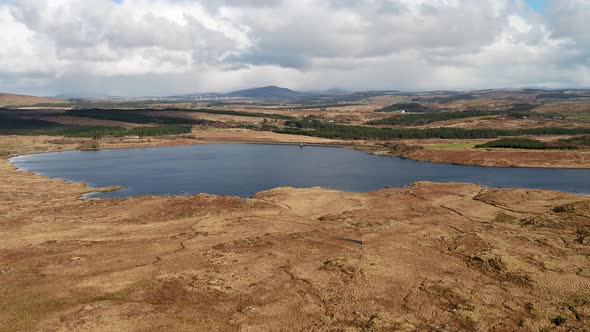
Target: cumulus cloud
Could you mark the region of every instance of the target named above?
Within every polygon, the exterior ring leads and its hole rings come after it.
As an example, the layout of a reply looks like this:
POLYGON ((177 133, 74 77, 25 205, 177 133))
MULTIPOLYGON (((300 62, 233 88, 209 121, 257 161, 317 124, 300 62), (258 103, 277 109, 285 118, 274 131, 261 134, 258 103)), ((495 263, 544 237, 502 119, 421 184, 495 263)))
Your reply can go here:
POLYGON ((123 95, 170 94, 199 91, 224 91, 256 85, 276 84, 304 90, 325 89, 336 87, 358 90, 377 89, 419 90, 424 89, 463 89, 514 86, 590 86, 590 40, 584 28, 590 17, 590 0, 553 0, 544 14, 534 11, 522 0, 296 0, 224 0, 220 1, 156 0, 51 0, 0 0, 0 41, 4 47, 0 51, 0 91, 52 94, 67 91, 77 91, 123 95))

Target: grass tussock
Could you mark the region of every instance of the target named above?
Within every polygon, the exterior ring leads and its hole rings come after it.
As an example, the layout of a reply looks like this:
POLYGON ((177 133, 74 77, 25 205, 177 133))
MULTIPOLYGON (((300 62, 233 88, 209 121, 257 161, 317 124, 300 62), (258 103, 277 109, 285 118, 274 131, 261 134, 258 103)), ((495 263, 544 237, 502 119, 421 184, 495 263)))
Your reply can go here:
POLYGON ((501 223, 516 223, 518 220, 519 219, 515 217, 504 212, 498 212, 496 215, 495 220, 496 222, 501 223))

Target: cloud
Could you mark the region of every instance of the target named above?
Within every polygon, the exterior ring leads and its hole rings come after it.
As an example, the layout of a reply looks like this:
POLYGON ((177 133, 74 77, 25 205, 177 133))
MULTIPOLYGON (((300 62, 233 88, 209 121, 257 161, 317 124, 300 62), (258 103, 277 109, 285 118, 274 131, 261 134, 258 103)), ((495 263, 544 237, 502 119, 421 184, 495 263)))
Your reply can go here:
POLYGON ((590 0, 553 0, 544 14, 533 11, 524 1, 502 0, 297 0, 225 0, 221 1, 157 0, 94 0, 90 3, 85 0, 12 0, 0 2, 0 41, 4 47, 0 51, 0 91, 53 94, 66 91, 81 90, 121 95, 172 94, 196 91, 224 91, 256 85, 276 84, 307 90, 338 87, 352 89, 461 89, 531 85, 544 86, 590 86, 590 38, 584 29, 590 19, 590 0))

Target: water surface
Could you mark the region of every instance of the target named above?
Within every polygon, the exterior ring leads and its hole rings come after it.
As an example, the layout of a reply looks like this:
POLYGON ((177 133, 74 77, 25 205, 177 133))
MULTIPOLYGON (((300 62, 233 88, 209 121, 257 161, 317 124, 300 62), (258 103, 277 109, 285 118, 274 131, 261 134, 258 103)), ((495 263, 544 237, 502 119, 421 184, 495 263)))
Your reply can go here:
POLYGON ((492 187, 530 188, 556 190, 577 193, 590 193, 590 169, 504 168, 466 166, 413 161, 394 157, 375 156, 361 152, 338 148, 278 145, 231 144, 217 144, 169 147, 117 149, 93 151, 71 151, 31 155, 15 157, 10 160, 16 167, 54 178, 61 178, 72 181, 84 181, 95 188, 122 184, 123 190, 106 193, 92 193, 90 197, 122 197, 148 194, 161 195, 180 195, 200 193, 223 194, 247 197, 257 192, 281 186, 304 187, 319 186, 334 189, 357 192, 374 190, 386 187, 399 187, 423 180, 439 182, 470 182, 492 187))

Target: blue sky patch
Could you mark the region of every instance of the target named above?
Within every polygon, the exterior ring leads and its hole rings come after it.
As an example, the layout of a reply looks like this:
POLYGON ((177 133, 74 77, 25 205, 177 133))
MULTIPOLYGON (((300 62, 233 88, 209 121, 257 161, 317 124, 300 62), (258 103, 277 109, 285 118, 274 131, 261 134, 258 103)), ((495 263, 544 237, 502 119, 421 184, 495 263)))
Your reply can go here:
POLYGON ((536 10, 541 12, 542 11, 546 8, 548 4, 548 0, 526 0, 530 7, 536 10))

